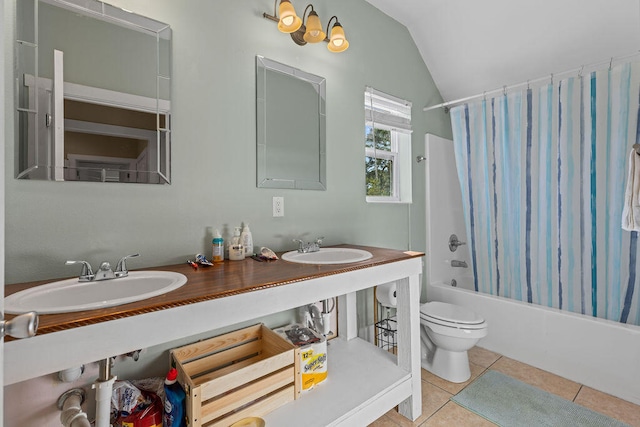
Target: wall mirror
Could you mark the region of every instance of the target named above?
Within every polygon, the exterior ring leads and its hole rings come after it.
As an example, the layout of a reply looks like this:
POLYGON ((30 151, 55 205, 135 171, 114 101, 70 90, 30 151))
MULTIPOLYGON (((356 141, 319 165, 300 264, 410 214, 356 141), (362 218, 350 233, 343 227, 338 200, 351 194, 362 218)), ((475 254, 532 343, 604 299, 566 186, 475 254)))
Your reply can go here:
POLYGON ((163 184, 170 183, 171 124, 170 107, 171 31, 168 25, 95 0, 16 0, 16 60, 14 73, 17 109, 16 128, 16 177, 21 179, 145 183, 163 184))
POLYGON ((264 188, 278 188, 320 190, 326 190, 326 117, 325 110, 326 96, 325 79, 320 77, 257 55, 256 60, 257 91, 256 95, 257 117, 257 186, 264 188))

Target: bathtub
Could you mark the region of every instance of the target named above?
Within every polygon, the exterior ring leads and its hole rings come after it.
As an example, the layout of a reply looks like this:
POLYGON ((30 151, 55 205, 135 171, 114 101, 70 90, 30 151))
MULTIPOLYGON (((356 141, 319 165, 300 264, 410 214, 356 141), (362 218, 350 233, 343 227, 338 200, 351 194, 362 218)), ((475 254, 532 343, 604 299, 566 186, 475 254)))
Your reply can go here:
POLYGON ((427 301, 442 301, 466 307, 483 316, 489 325, 488 336, 479 341, 478 346, 618 397, 640 405, 640 327, 591 317, 475 292, 469 280, 457 278, 457 287, 452 287, 450 283, 438 282, 427 285, 427 301))

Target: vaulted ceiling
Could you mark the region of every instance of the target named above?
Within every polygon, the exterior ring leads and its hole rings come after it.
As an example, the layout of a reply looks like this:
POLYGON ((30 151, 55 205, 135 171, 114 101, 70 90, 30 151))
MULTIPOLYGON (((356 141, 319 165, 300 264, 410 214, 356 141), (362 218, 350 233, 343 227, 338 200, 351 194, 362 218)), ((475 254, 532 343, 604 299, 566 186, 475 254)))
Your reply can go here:
POLYGON ((612 59, 636 53, 640 50, 640 0, 634 0, 366 0, 371 4, 407 27, 445 101, 449 101, 548 76, 580 68, 585 65, 608 62, 612 59))

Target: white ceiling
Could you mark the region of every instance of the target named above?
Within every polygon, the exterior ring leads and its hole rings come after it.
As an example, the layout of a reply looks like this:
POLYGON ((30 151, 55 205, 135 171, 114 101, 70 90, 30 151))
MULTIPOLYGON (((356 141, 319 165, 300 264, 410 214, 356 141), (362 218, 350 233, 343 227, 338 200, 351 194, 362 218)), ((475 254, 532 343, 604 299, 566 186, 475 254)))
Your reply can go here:
POLYGON ((612 57, 626 56, 640 51, 640 0, 635 0, 366 0, 407 27, 417 46, 444 100, 449 101, 501 88, 580 68, 585 65, 609 62, 612 57))

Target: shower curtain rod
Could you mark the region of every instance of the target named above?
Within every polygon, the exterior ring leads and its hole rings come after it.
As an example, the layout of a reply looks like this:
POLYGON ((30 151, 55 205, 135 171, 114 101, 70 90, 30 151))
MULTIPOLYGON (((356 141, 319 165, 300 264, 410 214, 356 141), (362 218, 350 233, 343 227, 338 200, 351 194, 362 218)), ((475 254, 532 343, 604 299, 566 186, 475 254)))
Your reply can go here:
POLYGON ((584 65, 578 68, 556 74, 552 73, 548 76, 547 76, 508 86, 504 86, 490 91, 486 91, 480 94, 445 102, 435 105, 423 108, 424 112, 440 108, 444 108, 446 114, 450 110, 449 106, 458 104, 478 98, 485 97, 490 94, 502 92, 506 94, 507 91, 526 85, 528 87, 533 84, 549 80, 553 81, 554 77, 577 73, 580 75, 587 69, 592 71, 604 65, 608 65, 610 69, 615 61, 625 60, 640 55, 640 51, 638 51, 624 56, 614 57, 607 61, 602 61, 588 65, 584 65))

